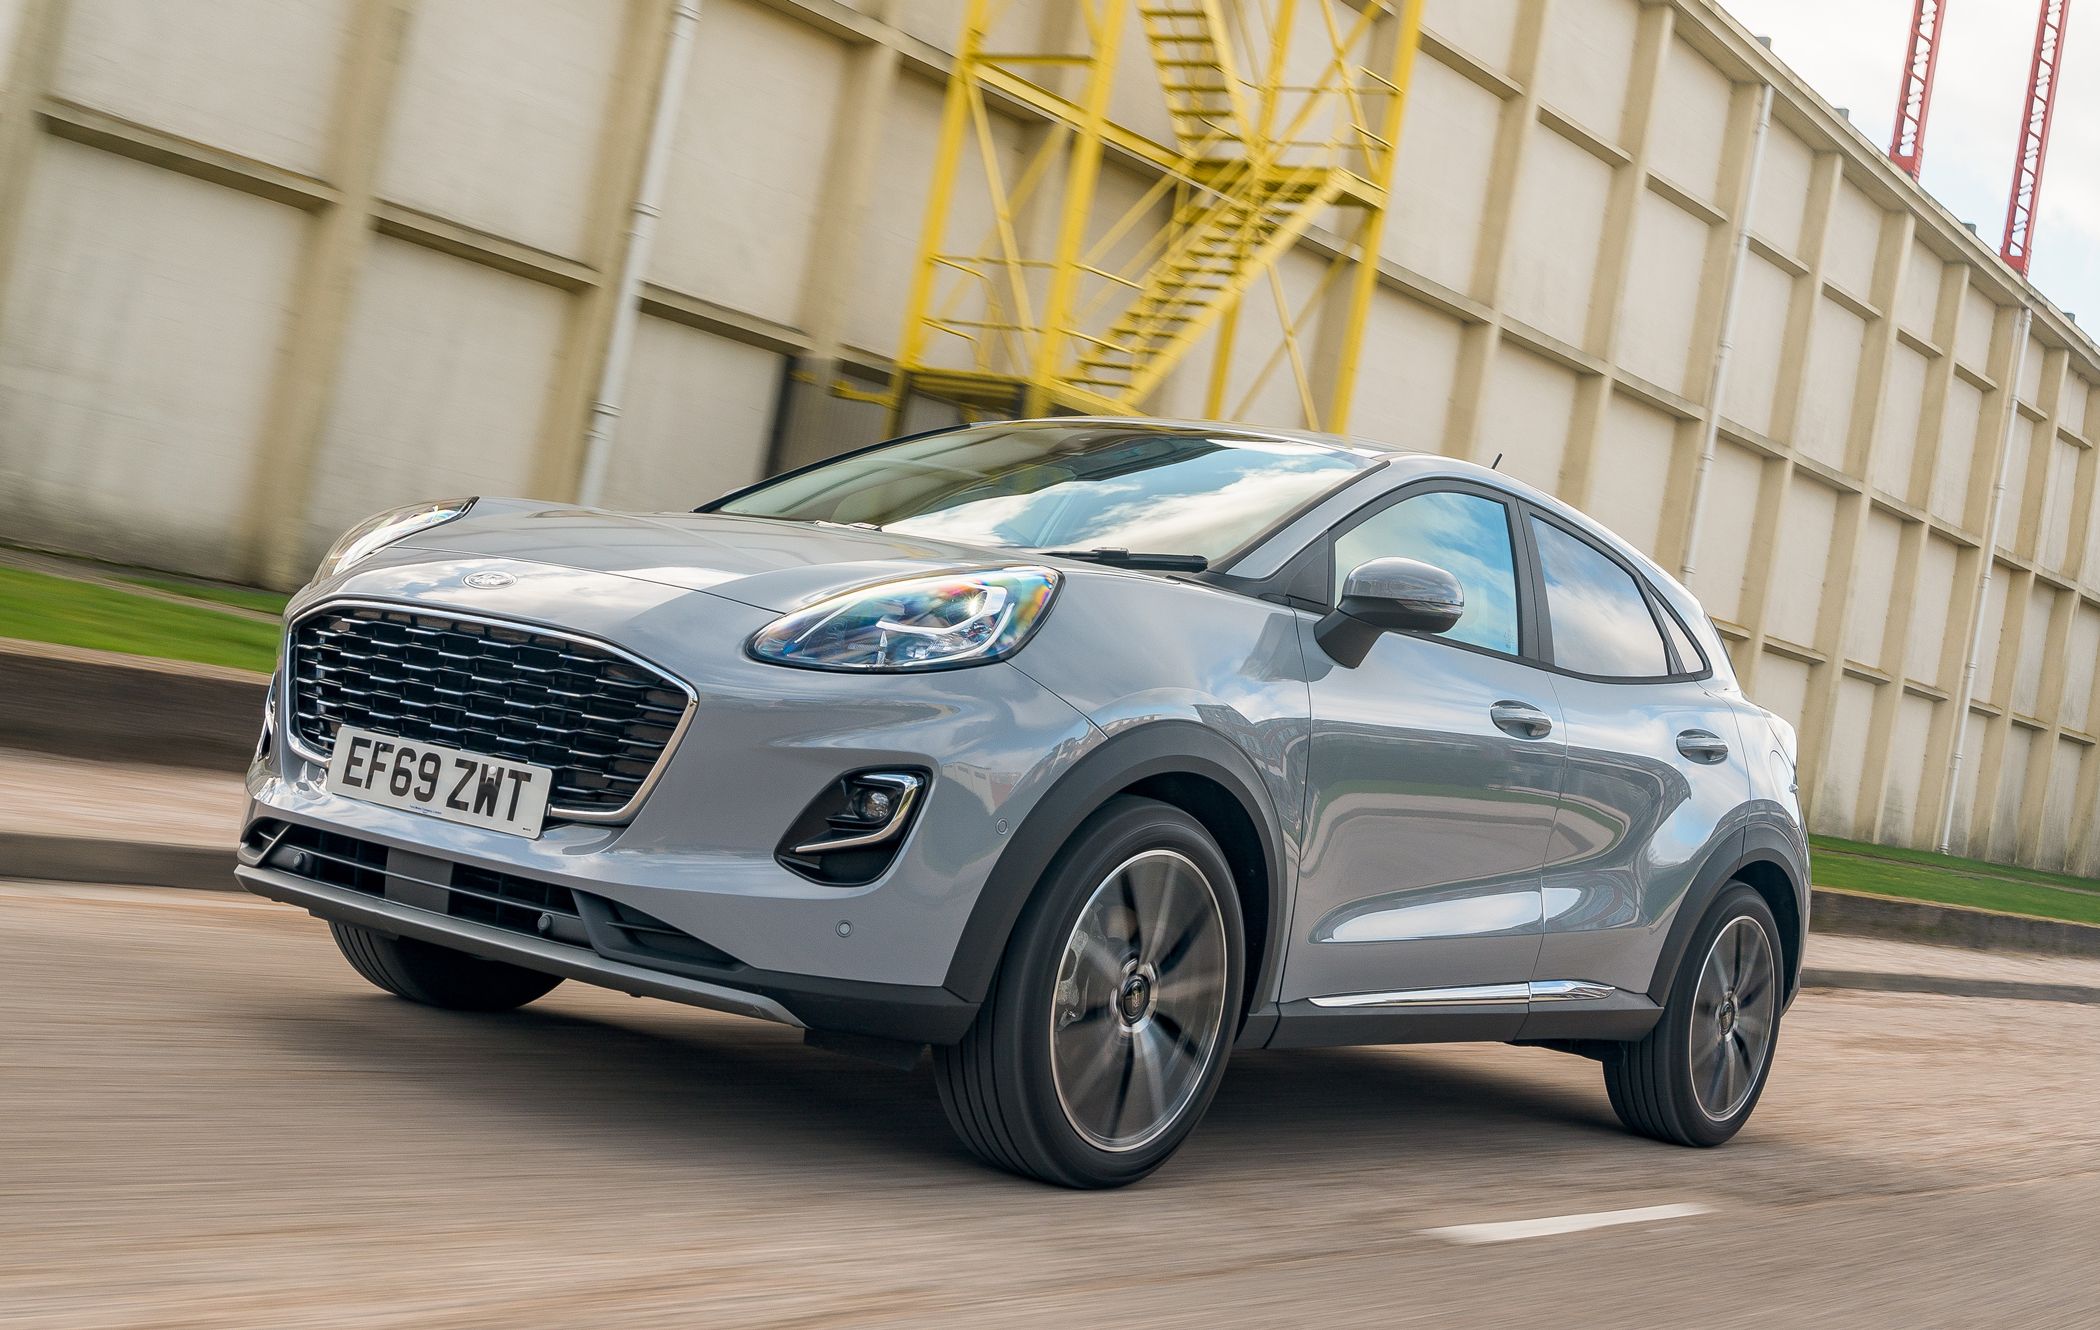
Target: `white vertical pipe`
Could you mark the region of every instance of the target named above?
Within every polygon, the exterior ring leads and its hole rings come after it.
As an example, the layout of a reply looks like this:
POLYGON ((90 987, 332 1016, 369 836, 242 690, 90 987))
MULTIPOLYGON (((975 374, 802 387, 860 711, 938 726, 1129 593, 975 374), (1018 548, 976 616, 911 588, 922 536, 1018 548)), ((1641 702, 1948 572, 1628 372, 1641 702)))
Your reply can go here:
POLYGON ((2000 542, 2004 499, 2013 455, 2012 430, 2017 419, 2019 387, 2027 353, 2033 308, 2023 305, 2015 327, 2016 348, 2011 363, 2011 372, 2002 389, 2007 399, 2000 433, 2001 458, 1986 514, 1982 571, 1976 585, 1971 608, 1972 627, 1956 701, 1955 728, 1935 849, 1948 854, 1975 680, 1983 647, 1985 607, 1995 568, 1995 552, 2000 542))
POLYGON ((653 246, 671 144, 688 75, 702 0, 674 0, 671 25, 654 107, 643 172, 631 212, 627 248, 615 296, 616 305, 599 383, 591 410, 577 501, 586 506, 600 502, 613 451, 614 433, 620 413, 639 313, 638 303, 653 246))
POLYGON ((1744 193, 1738 205, 1735 244, 1725 285, 1719 335, 1709 378, 1706 415, 1691 490, 1683 556, 1680 561, 1679 579, 1688 583, 1693 575, 1710 469, 1716 453, 1722 394, 1726 386, 1740 280, 1749 245, 1752 212, 1754 208, 1774 96, 1773 84, 1763 84, 1744 193))

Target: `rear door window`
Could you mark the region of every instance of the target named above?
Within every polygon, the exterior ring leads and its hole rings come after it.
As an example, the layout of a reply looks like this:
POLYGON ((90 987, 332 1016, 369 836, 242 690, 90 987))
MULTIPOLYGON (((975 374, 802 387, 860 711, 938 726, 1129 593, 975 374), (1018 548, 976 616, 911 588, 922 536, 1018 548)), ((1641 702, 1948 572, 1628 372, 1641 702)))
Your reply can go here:
POLYGON ((1571 672, 1606 678, 1660 678, 1671 673, 1664 639, 1638 581, 1623 566, 1587 542, 1535 516, 1530 520, 1543 576, 1554 665, 1571 672))

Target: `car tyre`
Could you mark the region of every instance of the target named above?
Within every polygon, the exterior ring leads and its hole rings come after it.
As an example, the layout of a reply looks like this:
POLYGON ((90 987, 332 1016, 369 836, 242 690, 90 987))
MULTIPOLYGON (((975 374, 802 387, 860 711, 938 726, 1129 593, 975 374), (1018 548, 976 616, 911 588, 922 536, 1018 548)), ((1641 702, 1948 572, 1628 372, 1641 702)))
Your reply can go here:
POLYGON ((937 1085, 950 1124, 973 1152, 999 1168, 1070 1188, 1125 1186, 1152 1173, 1182 1144, 1208 1107, 1219 1085, 1241 1017, 1244 929, 1231 869, 1206 828, 1180 809, 1151 800, 1122 795, 1081 825, 1048 869, 1019 919, 977 1018, 958 1044, 934 1049, 937 1085))
POLYGON ((1618 1046, 1603 1059, 1609 1102, 1624 1125, 1637 1134, 1685 1146, 1710 1147, 1726 1143, 1745 1125, 1763 1093, 1776 1049, 1784 994, 1783 950, 1777 925, 1766 902, 1749 885, 1734 883, 1715 901, 1695 933, 1674 981, 1661 1019, 1645 1038, 1618 1046))
POLYGON ((410 1001, 445 1009, 488 1012, 512 1010, 538 999, 562 982, 561 977, 482 958, 414 939, 391 936, 353 924, 330 922, 331 933, 344 956, 362 977, 385 991, 410 1001))

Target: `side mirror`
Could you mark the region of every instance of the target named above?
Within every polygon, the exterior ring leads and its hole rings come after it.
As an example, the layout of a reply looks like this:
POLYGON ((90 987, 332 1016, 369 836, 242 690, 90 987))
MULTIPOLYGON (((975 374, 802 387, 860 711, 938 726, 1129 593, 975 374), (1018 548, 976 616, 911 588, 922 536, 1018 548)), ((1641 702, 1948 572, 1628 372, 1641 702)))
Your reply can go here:
POLYGON ((1383 558, 1363 563, 1347 575, 1335 610, 1319 622, 1315 631, 1316 641, 1340 664, 1352 668, 1360 664, 1378 635, 1387 632, 1443 633, 1461 619, 1465 605, 1463 588, 1456 577, 1442 568, 1407 558, 1383 558))

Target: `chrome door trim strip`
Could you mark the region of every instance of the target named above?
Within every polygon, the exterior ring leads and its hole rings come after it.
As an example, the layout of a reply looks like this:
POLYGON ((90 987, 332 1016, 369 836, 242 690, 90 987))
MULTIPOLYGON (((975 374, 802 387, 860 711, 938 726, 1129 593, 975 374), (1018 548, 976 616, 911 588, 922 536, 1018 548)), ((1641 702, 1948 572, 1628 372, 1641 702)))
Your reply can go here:
POLYGON ((1531 1001, 1585 1001, 1607 999, 1618 991, 1614 986, 1594 981, 1582 980, 1549 980, 1545 981, 1532 981, 1529 985, 1531 1001))
POLYGON ((1437 1005, 1522 1005, 1529 1001, 1529 985, 1522 983, 1433 988, 1316 997, 1311 1000, 1315 1006, 1334 1008, 1378 1007, 1437 1005))
POLYGON ((1536 1002, 1589 1001, 1607 999, 1619 991, 1612 985, 1586 980, 1544 980, 1516 983, 1430 988, 1326 996, 1309 999, 1316 1007, 1331 1008, 1518 1005, 1536 1002))

